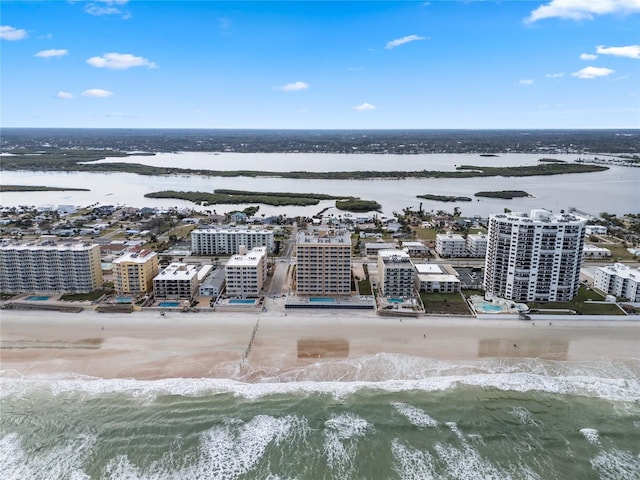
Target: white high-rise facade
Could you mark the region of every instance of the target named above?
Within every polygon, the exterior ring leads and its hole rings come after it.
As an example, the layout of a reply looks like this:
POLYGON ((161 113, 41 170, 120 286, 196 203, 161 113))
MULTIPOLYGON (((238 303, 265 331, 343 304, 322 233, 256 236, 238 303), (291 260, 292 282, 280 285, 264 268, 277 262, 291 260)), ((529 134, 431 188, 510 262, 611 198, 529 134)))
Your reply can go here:
POLYGON ((255 247, 249 252, 242 246, 240 246, 240 252, 229 259, 225 266, 226 291, 229 296, 258 297, 262 290, 267 279, 267 272, 266 247, 255 247))
POLYGON ((416 269, 407 253, 399 250, 383 250, 378 253, 378 271, 382 295, 388 297, 394 297, 407 298, 415 296, 416 286, 416 269))
POLYGON ((545 210, 532 210, 530 214, 522 213, 496 214, 490 215, 489 224, 487 252, 485 263, 484 286, 487 294, 520 302, 534 301, 539 302, 569 301, 577 294, 584 243, 586 219, 566 214, 557 215, 545 210))
POLYGON ((267 248, 267 252, 273 252, 274 248, 274 231, 263 229, 235 228, 227 226, 228 227, 210 227, 194 229, 191 233, 192 254, 197 255, 234 255, 239 253, 239 247, 243 246, 250 250, 254 248, 263 246, 267 248))
POLYGON ((348 232, 328 230, 320 230, 316 232, 299 232, 297 241, 296 289, 298 293, 312 295, 349 295, 351 291, 351 240, 348 232))

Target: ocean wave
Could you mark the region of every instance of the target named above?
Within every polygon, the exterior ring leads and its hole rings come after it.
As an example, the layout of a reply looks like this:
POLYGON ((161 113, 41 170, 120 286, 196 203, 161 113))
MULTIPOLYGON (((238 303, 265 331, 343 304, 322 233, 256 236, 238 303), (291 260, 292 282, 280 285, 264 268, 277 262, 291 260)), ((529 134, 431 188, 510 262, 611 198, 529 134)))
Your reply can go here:
MULTIPOLYGON (((381 364, 398 366, 390 369, 378 380, 348 380, 336 381, 330 376, 333 370, 340 367, 343 362, 324 362, 304 367, 313 379, 293 381, 289 372, 260 378, 259 381, 248 382, 241 379, 200 378, 175 378, 155 380, 120 379, 104 379, 79 375, 21 375, 13 371, 0 371, 1 392, 0 397, 19 396, 38 390, 47 391, 54 395, 78 392, 90 395, 124 394, 143 400, 152 400, 161 395, 180 395, 231 394, 251 400, 271 395, 284 394, 328 394, 340 400, 365 389, 393 392, 415 391, 434 392, 466 387, 492 388, 503 391, 526 392, 534 391, 555 394, 584 396, 624 402, 640 401, 640 361, 600 362, 564 362, 535 359, 521 359, 508 361, 504 359, 451 362, 438 361, 398 355, 379 354, 369 357, 357 359, 361 369, 379 368, 381 364), (417 369, 410 375, 399 373, 408 371, 407 364, 417 369), (317 370, 323 370, 327 379, 322 380, 317 370)), ((304 378, 303 372, 297 372, 295 378, 304 378)))

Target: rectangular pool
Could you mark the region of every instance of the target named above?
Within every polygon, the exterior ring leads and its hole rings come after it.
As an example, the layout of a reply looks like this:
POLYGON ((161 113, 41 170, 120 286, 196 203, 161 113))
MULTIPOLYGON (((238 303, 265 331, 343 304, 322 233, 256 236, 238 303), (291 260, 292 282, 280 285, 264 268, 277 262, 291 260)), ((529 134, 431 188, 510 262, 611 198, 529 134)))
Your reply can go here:
POLYGON ((159 305, 161 307, 178 307, 180 304, 180 302, 172 301, 162 301, 164 302, 160 302, 159 305))
POLYGON ((310 297, 309 300, 310 303, 336 303, 336 299, 335 298, 327 297, 310 297))
POLYGON ((248 305, 252 305, 256 303, 256 300, 254 299, 230 299, 229 302, 229 304, 237 304, 248 305))
POLYGON ((45 301, 49 300, 50 296, 37 296, 33 295, 35 296, 30 296, 26 298, 26 300, 31 301, 45 301))

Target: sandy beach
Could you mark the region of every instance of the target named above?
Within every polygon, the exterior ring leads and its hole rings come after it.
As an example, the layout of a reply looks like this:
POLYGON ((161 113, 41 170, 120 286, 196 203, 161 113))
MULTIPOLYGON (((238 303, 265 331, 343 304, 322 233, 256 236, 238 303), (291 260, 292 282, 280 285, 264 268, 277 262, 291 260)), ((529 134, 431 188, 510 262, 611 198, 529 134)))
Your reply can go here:
MULTIPOLYGON (((447 318, 429 317, 414 319, 383 318, 369 312, 309 312, 227 313, 136 312, 132 314, 70 313, 3 311, 0 316, 1 337, 0 366, 3 371, 27 375, 38 374, 78 374, 104 378, 158 379, 163 378, 230 378, 253 381, 277 378, 287 380, 317 380, 314 366, 322 366, 322 380, 352 380, 360 359, 386 354, 437 360, 463 361, 487 358, 538 358, 569 361, 640 358, 640 323, 631 321, 579 321, 529 322, 513 320, 478 320, 474 318, 447 318)), ((376 381, 376 373, 371 371, 357 377, 376 381)))

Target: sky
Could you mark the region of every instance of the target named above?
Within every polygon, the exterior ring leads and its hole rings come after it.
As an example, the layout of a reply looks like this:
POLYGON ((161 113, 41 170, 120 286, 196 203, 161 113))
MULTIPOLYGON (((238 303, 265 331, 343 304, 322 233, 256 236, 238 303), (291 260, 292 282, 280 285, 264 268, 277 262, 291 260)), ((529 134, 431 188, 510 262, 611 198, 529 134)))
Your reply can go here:
POLYGON ((321 129, 537 129, 640 128, 640 0, 450 1, 313 1, 261 2, 97 0, 1 1, 0 6, 0 125, 4 127, 321 129))

